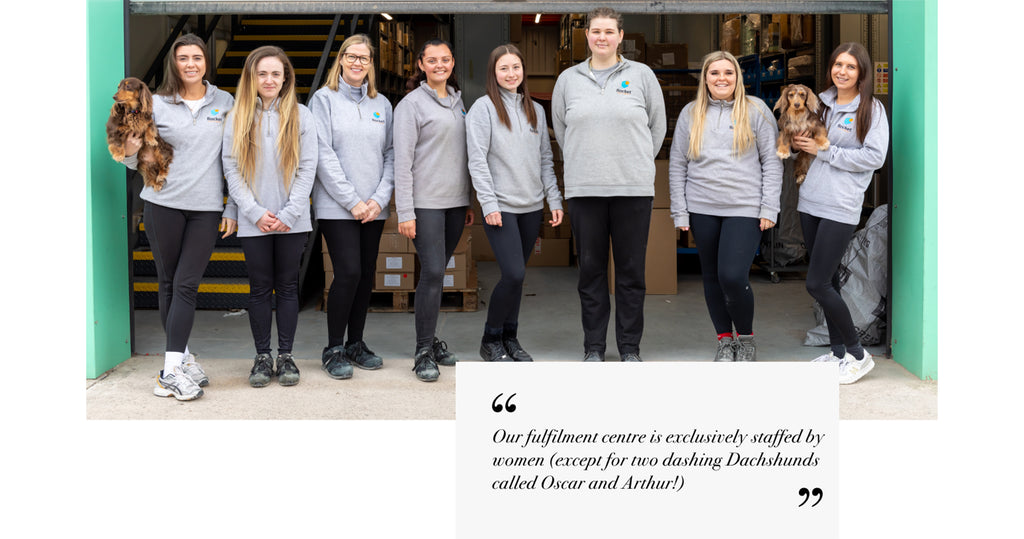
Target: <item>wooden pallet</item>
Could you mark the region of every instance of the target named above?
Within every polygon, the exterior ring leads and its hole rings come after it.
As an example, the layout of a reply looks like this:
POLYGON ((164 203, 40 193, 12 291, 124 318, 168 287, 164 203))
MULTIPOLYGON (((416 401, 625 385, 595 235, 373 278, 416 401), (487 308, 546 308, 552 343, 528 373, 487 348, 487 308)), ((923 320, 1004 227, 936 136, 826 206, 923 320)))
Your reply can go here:
MULTIPOLYGON (((414 312, 415 304, 415 291, 402 291, 374 290, 371 294, 369 312, 414 312)), ((445 290, 442 293, 440 312, 474 312, 478 310, 479 302, 479 291, 475 289, 445 290)))

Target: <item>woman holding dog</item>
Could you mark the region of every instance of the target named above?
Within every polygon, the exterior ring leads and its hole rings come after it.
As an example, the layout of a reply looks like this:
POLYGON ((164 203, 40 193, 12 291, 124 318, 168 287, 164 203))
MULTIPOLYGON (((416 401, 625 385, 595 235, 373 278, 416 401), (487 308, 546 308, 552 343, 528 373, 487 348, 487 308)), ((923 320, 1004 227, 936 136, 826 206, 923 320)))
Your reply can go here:
MULTIPOLYGON (((166 58, 163 82, 153 98, 153 115, 160 136, 175 149, 164 188, 158 191, 147 186, 140 192, 145 204, 143 219, 157 269, 159 310, 166 337, 164 364, 154 389, 154 395, 185 401, 201 397, 209 379, 187 346, 194 319, 198 287, 216 242, 218 230, 227 238, 236 228, 235 209, 231 203, 225 208, 221 144, 225 115, 233 106, 233 97, 206 81, 208 55, 205 42, 193 34, 185 34, 175 40, 166 58)), ((142 141, 136 137, 126 143, 125 165, 135 170, 142 141)))
POLYGON ((465 118, 466 111, 458 85, 453 75, 454 61, 451 44, 439 39, 432 39, 424 43, 417 55, 415 73, 408 82, 409 93, 399 102, 394 111, 395 197, 399 232, 413 241, 422 267, 416 289, 415 316, 416 338, 414 372, 419 380, 429 382, 439 378, 438 365, 454 365, 456 358, 435 335, 440 309, 445 268, 459 241, 465 226, 473 223, 473 212, 468 210, 470 185, 467 157, 465 118))
POLYGON ((551 226, 560 226, 563 215, 560 194, 554 173, 552 153, 543 108, 530 98, 523 55, 514 45, 508 44, 494 48, 489 58, 486 83, 487 95, 477 100, 466 116, 468 153, 470 173, 485 220, 484 230, 501 271, 501 276, 491 295, 480 351, 484 361, 533 361, 531 357, 518 342, 518 321, 526 265, 540 231, 545 196, 552 213, 551 226))
POLYGON ((317 164, 317 134, 312 115, 296 98, 294 68, 283 50, 275 46, 262 46, 252 51, 246 59, 239 82, 235 106, 228 118, 223 135, 223 164, 231 198, 238 207, 238 230, 250 282, 248 315, 257 353, 248 379, 251 387, 265 387, 275 374, 283 387, 299 383, 299 370, 294 362, 292 351, 299 313, 299 276, 301 259, 311 227, 309 199, 317 164), (276 364, 271 354, 271 333, 275 295, 278 344, 276 364))
POLYGON ((850 42, 838 46, 829 59, 829 87, 819 95, 822 105, 821 117, 827 128, 830 147, 821 152, 809 136, 795 137, 794 144, 799 150, 815 156, 799 192, 798 208, 809 260, 806 283, 807 290, 821 306, 825 314, 832 351, 813 360, 839 362, 841 385, 856 382, 874 367, 873 358, 861 344, 848 307, 840 295, 838 270, 841 260, 860 221, 864 193, 871 181, 873 172, 884 165, 889 141, 889 128, 884 106, 873 97, 873 77, 870 56, 862 44, 850 42))
POLYGON ((328 341, 322 355, 322 367, 332 379, 346 379, 352 377, 353 365, 362 369, 378 369, 383 365, 382 358, 371 351, 362 339, 373 286, 379 246, 394 186, 394 153, 392 143, 393 114, 390 101, 375 88, 374 48, 366 35, 356 34, 342 42, 336 61, 328 74, 326 84, 313 94, 310 105, 319 135, 319 161, 313 195, 313 204, 335 274, 327 299, 328 341))
POLYGON ((705 299, 718 339, 718 346, 714 361, 755 361, 756 349, 753 334, 754 299, 749 280, 749 272, 763 232, 775 225, 780 208, 783 165, 776 155, 775 143, 778 131, 773 113, 759 98, 745 95, 740 66, 734 56, 723 50, 704 56, 697 98, 682 109, 677 122, 670 151, 669 178, 672 214, 675 226, 683 231, 692 231, 701 264, 705 299))
POLYGON ((645 297, 645 256, 653 202, 655 169, 654 158, 660 149, 666 132, 665 106, 660 84, 651 69, 643 64, 622 58, 617 52, 624 35, 621 15, 611 8, 599 8, 589 12, 586 33, 591 57, 562 72, 557 79, 552 96, 552 121, 555 134, 563 153, 565 193, 579 264, 578 292, 580 296, 584 339, 584 361, 604 361, 607 330, 611 307, 608 283, 609 241, 615 266, 616 338, 621 361, 641 361, 639 348, 644 326, 643 312, 645 297))

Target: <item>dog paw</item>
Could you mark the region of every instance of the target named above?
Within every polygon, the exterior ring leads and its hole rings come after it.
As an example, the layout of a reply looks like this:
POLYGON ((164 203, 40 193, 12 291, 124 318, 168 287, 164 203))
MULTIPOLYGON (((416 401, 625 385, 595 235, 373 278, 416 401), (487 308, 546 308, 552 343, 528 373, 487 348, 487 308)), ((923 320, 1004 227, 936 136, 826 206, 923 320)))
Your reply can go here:
POLYGON ((801 185, 804 181, 806 177, 806 175, 800 175, 796 176, 795 182, 797 185, 801 185))
POLYGON ((816 148, 820 151, 824 151, 829 149, 830 145, 829 141, 827 140, 822 144, 820 145, 816 148))
POLYGON ((777 155, 779 158, 784 160, 789 158, 792 154, 790 152, 786 151, 779 150, 778 152, 777 150, 777 155))

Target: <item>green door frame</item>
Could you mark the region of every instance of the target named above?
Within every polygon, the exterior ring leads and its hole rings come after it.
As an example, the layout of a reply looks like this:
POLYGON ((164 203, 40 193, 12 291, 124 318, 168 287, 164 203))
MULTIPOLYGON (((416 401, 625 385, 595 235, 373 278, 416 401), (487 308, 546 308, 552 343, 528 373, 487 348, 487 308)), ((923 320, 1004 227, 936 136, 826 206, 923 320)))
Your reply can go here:
MULTIPOLYGON (((890 14, 892 29, 892 138, 893 192, 891 214, 893 260, 891 341, 893 358, 921 379, 937 379, 937 111, 937 0, 892 0, 890 14)), ((111 88, 124 76, 124 48, 125 0, 87 0, 87 177, 86 270, 87 378, 95 378, 130 357, 130 305, 128 268, 126 196, 123 166, 112 161, 107 153, 103 126, 109 113, 111 88)))

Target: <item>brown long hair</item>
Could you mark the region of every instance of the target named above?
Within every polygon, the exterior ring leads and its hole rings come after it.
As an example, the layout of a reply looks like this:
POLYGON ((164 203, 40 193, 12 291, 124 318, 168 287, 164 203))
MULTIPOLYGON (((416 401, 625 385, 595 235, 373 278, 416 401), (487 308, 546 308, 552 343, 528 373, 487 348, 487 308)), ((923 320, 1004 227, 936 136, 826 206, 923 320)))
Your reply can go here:
POLYGON ((523 55, 519 49, 513 44, 505 44, 494 49, 490 55, 488 62, 488 68, 486 82, 486 92, 496 110, 500 122, 511 130, 512 126, 501 96, 501 88, 497 81, 496 70, 497 61, 504 55, 511 54, 518 57, 522 66, 523 75, 521 83, 516 91, 523 96, 522 105, 528 121, 533 128, 537 128, 537 120, 536 113, 527 85, 526 65, 523 55))
MULTIPOLYGON (((857 87, 860 100, 856 114, 856 133, 859 140, 862 144, 872 123, 873 101, 873 71, 870 57, 865 47, 858 42, 847 42, 838 46, 829 58, 826 76, 828 83, 827 90, 835 86, 831 73, 832 66, 836 63, 837 57, 844 52, 850 55, 857 61, 858 73, 857 87)), ((822 106, 820 115, 824 119, 827 107, 822 106)))
MULTIPOLYGON (((423 43, 418 52, 414 64, 414 74, 407 80, 406 87, 408 93, 419 87, 421 82, 426 80, 426 75, 419 67, 419 63, 422 59, 425 52, 426 47, 443 45, 447 47, 454 57, 454 49, 448 41, 438 38, 434 38, 423 43)), ((460 90, 454 71, 452 71, 447 79, 446 84, 458 91, 460 90)))
POLYGON ((367 70, 367 95, 370 99, 377 97, 377 90, 375 84, 375 69, 373 65, 373 61, 375 57, 375 50, 368 36, 364 34, 355 34, 346 39, 342 44, 337 54, 337 60, 332 66, 327 76, 326 83, 323 85, 333 91, 337 91, 339 86, 339 80, 342 74, 342 59, 348 48, 354 45, 361 44, 365 45, 369 49, 371 61, 370 65, 364 66, 367 70))
POLYGON ((255 111, 258 106, 258 91, 257 64, 264 58, 273 57, 279 59, 284 67, 284 81, 276 103, 279 114, 279 131, 276 142, 280 171, 286 192, 290 190, 291 182, 298 164, 300 152, 299 112, 295 89, 295 75, 291 62, 283 50, 275 46, 267 45, 253 50, 246 59, 238 85, 235 104, 229 114, 233 129, 231 154, 237 161, 239 171, 244 183, 255 193, 253 186, 259 156, 260 126, 255 111))
POLYGON ((179 48, 183 46, 192 45, 199 47, 203 54, 206 66, 206 71, 203 76, 204 81, 208 80, 211 60, 206 43, 200 38, 194 34, 188 33, 180 36, 172 43, 171 51, 165 56, 164 76, 161 84, 155 93, 158 95, 174 97, 179 94, 184 86, 177 69, 176 60, 176 53, 179 48))

